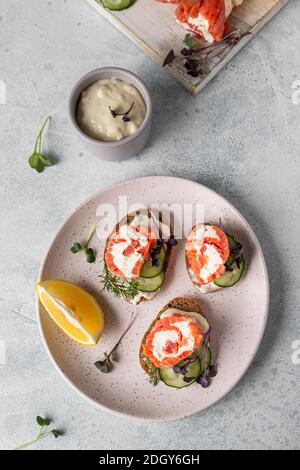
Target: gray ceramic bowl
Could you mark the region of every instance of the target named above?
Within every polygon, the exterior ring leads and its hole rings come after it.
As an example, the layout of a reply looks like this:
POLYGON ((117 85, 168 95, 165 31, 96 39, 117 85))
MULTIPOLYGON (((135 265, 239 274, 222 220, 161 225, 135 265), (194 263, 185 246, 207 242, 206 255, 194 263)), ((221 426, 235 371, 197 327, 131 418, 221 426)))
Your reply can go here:
POLYGON ((131 72, 124 69, 113 67, 104 67, 92 71, 85 75, 77 82, 72 91, 69 100, 69 112, 70 118, 76 132, 81 139, 83 144, 89 152, 103 160, 119 162, 138 154, 144 147, 148 139, 151 130, 152 110, 152 101, 148 90, 145 84, 138 76, 131 72), (113 142, 106 142, 95 139, 84 133, 79 126, 76 119, 76 114, 77 104, 82 91, 95 82, 102 79, 112 78, 112 77, 120 79, 130 83, 135 86, 142 96, 146 105, 146 116, 140 128, 133 134, 119 141, 113 142))

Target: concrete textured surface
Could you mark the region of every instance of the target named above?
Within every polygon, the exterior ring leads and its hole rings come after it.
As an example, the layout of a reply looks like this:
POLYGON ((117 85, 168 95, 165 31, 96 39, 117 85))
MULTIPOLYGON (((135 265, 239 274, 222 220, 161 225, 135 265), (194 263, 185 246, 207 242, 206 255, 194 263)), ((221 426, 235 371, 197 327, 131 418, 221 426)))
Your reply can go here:
POLYGON ((0 79, 6 84, 7 102, 0 105, 0 219, 1 272, 0 298, 0 448, 12 448, 34 435, 36 414, 51 416, 56 426, 66 431, 63 437, 40 442, 35 448, 64 449, 205 449, 209 448, 286 449, 299 448, 300 410, 299 396, 300 367, 296 341, 300 340, 299 290, 300 260, 299 250, 300 152, 299 118, 300 114, 300 14, 298 0, 291 0, 285 9, 196 97, 189 96, 174 79, 169 77, 138 48, 82 1, 76 0, 0 0, 0 79), (54 233, 70 212, 82 201, 101 188, 136 176, 161 174, 182 176, 201 182, 225 196, 244 214, 256 232, 266 256, 271 282, 271 305, 266 333, 255 361, 241 382, 225 399, 201 414, 179 422, 164 424, 146 424, 129 421, 96 410, 71 390, 54 369, 41 342, 36 321, 33 288, 41 260, 54 233), (101 162, 86 153, 75 136, 67 117, 66 102, 71 86, 84 73, 97 67, 109 65, 122 66, 139 74, 148 84, 154 100, 154 126, 148 146, 140 156, 119 164, 101 162), (40 175, 30 169, 27 162, 37 130, 46 115, 53 116, 47 139, 50 154, 57 164, 40 175))

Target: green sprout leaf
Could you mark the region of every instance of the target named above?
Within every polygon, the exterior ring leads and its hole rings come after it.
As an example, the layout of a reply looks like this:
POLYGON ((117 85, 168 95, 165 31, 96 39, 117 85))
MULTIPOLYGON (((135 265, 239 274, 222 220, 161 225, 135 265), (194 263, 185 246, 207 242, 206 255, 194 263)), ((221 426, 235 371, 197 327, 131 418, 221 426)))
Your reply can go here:
POLYGON ((41 416, 37 416, 36 419, 36 420, 39 425, 39 426, 43 427, 44 425, 44 427, 50 425, 51 422, 50 419, 46 418, 42 418, 41 416))
POLYGON ((46 167, 48 167, 52 166, 52 163, 48 157, 42 154, 42 139, 45 128, 51 117, 47 117, 39 133, 35 142, 35 146, 33 152, 29 158, 28 161, 31 168, 36 170, 38 173, 42 173, 46 167))
POLYGON ((87 248, 86 250, 85 248, 85 253, 86 259, 88 263, 94 263, 95 261, 95 257, 94 250, 91 248, 87 248))
POLYGON ((55 436, 53 437, 58 438, 62 433, 59 431, 55 429, 52 430, 47 432, 44 432, 45 428, 50 425, 51 421, 49 418, 44 418, 40 416, 36 416, 36 422, 37 422, 40 428, 38 433, 35 438, 22 444, 14 449, 15 450, 21 450, 28 447, 42 439, 46 438, 50 436, 55 436))
POLYGON ((72 246, 70 250, 71 250, 71 252, 75 254, 76 253, 80 252, 82 249, 82 247, 80 243, 76 242, 75 242, 73 246, 72 246))
POLYGON ((74 242, 73 246, 69 250, 74 254, 81 252, 85 253, 86 261, 89 263, 94 263, 96 259, 96 255, 94 250, 88 246, 96 230, 96 224, 93 224, 86 241, 83 244, 78 242, 74 242))
POLYGON ((95 363, 96 368, 100 370, 103 373, 108 373, 110 370, 110 362, 109 357, 107 353, 104 354, 105 358, 104 360, 100 360, 96 362, 95 363))
POLYGON ((184 41, 184 43, 188 48, 188 49, 192 50, 194 47, 194 45, 191 34, 186 34, 183 43, 184 41))

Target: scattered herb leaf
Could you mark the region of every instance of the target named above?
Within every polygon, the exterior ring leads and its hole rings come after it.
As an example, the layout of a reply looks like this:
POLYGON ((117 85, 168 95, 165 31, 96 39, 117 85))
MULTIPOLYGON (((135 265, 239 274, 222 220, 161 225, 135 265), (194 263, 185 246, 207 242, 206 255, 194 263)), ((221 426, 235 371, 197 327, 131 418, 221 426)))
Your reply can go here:
POLYGON ((47 117, 43 124, 43 125, 36 139, 34 148, 33 152, 29 158, 28 159, 29 164, 31 168, 36 170, 39 173, 43 172, 46 166, 47 167, 53 166, 52 165, 52 163, 48 157, 43 155, 42 152, 42 139, 44 130, 50 119, 50 117, 47 117))
POLYGON ((110 272, 105 263, 104 264, 103 274, 100 277, 103 284, 103 290, 113 293, 116 297, 125 298, 132 298, 136 297, 139 293, 139 281, 134 279, 130 280, 122 279, 115 275, 110 272))
POLYGON ((133 314, 132 313, 131 318, 129 324, 122 334, 119 339, 115 345, 109 353, 105 352, 104 355, 104 359, 95 362, 94 365, 103 373, 109 373, 111 370, 113 366, 112 360, 112 356, 119 346, 124 337, 129 330, 133 324, 135 320, 135 315, 133 314))
POLYGON ((85 255, 87 263, 94 263, 96 258, 95 251, 91 248, 89 248, 89 244, 96 230, 96 224, 93 224, 86 241, 82 244, 76 241, 70 249, 70 251, 74 254, 78 253, 82 251, 85 255))
POLYGON ((52 431, 44 432, 45 428, 49 426, 51 424, 51 420, 47 418, 44 418, 40 416, 36 416, 36 421, 37 423, 40 427, 39 431, 35 438, 22 444, 14 449, 15 450, 20 450, 26 448, 39 441, 52 435, 56 438, 57 438, 63 433, 55 429, 50 430, 52 431))

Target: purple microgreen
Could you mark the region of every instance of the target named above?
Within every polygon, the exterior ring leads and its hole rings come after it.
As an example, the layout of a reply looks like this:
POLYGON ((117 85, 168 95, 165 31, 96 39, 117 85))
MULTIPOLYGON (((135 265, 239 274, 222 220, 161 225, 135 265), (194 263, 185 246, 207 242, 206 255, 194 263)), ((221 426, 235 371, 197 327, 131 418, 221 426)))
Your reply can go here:
MULTIPOLYGON (((158 233, 158 238, 156 242, 156 246, 152 249, 150 254, 152 261, 152 265, 156 267, 158 267, 159 266, 161 249, 162 251, 164 248, 164 242, 162 233, 159 222, 157 220, 152 211, 150 211, 150 214, 158 233)), ((170 235, 170 238, 166 241, 167 248, 171 248, 177 245, 177 241, 174 236, 175 235, 170 235)))
POLYGON ((109 109, 113 118, 114 118, 118 115, 117 114, 114 110, 113 111, 109 105, 109 109))
POLYGON ((217 374, 217 369, 215 365, 210 365, 212 366, 209 366, 208 372, 208 376, 211 378, 215 377, 217 374))
POLYGON ((132 314, 130 320, 130 321, 127 327, 123 332, 115 345, 108 354, 106 351, 104 354, 104 359, 95 362, 94 364, 102 373, 106 373, 110 372, 113 366, 112 360, 112 356, 119 346, 121 342, 133 324, 136 318, 134 314, 132 314))
POLYGON ((181 50, 181 54, 184 56, 190 56, 192 53, 192 51, 186 48, 184 48, 181 50))
POLYGON ((167 55, 163 62, 162 67, 164 67, 172 63, 176 57, 174 53, 173 48, 167 55))
POLYGON ((242 246, 238 241, 235 246, 231 248, 231 253, 236 253, 240 251, 241 251, 242 247, 242 246))
POLYGON ((187 375, 188 371, 187 370, 188 363, 187 365, 183 366, 180 368, 180 372, 183 376, 187 375))
POLYGON ((177 60, 179 61, 183 60, 188 76, 197 77, 207 74, 215 65, 214 58, 222 58, 223 54, 228 52, 233 47, 244 37, 252 33, 242 33, 238 30, 236 30, 227 35, 223 40, 210 44, 206 42, 197 40, 196 37, 193 37, 189 34, 186 35, 183 41, 185 46, 181 51, 181 57, 176 57, 172 49, 165 60, 163 65, 169 64, 177 60))
POLYGON ((201 376, 197 379, 197 383, 201 385, 203 388, 207 388, 209 385, 209 381, 207 377, 202 375, 203 376, 201 376))
POLYGON ((131 111, 134 105, 134 101, 126 112, 122 113, 118 113, 109 106, 109 109, 113 118, 117 117, 118 116, 122 116, 122 120, 125 122, 129 122, 130 121, 129 114, 131 111))
POLYGON ((163 247, 163 245, 159 244, 157 244, 151 251, 151 256, 154 257, 156 256, 154 255, 159 255, 161 251, 161 250, 163 247))
POLYGON ((167 247, 170 248, 171 248, 177 245, 178 244, 177 240, 176 240, 174 235, 173 236, 172 234, 167 242, 167 247))
POLYGON ((183 376, 183 381, 187 383, 189 383, 195 379, 193 377, 189 377, 185 376, 184 378, 183 376))
POLYGON ((181 372, 181 367, 177 365, 175 365, 174 367, 173 365, 173 370, 175 373, 176 374, 180 374, 181 372))

